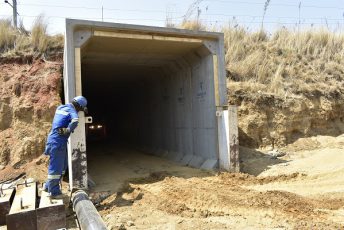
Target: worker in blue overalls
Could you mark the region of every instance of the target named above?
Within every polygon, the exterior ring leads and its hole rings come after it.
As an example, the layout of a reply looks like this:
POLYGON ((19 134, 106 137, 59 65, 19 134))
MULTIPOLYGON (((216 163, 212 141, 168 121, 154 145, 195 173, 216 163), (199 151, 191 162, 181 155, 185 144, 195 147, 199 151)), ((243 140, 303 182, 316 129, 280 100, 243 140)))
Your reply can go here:
POLYGON ((56 197, 62 194, 60 186, 60 181, 64 174, 68 166, 67 149, 67 142, 70 135, 78 125, 78 112, 81 111, 87 112, 87 101, 85 97, 81 96, 76 96, 72 101, 72 102, 65 105, 60 105, 56 110, 52 125, 52 129, 48 136, 44 154, 49 155, 50 157, 48 171, 48 177, 43 189, 48 192, 51 196, 56 197))

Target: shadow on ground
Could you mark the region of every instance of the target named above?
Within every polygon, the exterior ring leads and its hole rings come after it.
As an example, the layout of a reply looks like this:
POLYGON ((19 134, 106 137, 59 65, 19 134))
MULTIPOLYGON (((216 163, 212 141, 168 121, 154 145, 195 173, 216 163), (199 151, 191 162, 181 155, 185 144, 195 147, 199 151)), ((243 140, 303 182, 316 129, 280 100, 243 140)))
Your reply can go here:
POLYGON ((277 158, 275 158, 269 155, 254 149, 252 149, 240 146, 240 162, 241 172, 256 176, 268 169, 269 169, 270 166, 282 163, 286 163, 288 161, 277 158))

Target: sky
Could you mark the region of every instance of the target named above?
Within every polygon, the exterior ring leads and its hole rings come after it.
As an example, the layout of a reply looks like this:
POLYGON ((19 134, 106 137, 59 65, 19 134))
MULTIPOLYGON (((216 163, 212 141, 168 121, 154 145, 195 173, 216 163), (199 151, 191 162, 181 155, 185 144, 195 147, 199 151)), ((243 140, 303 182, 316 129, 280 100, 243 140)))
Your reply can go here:
MULTIPOLYGON (((166 18, 173 24, 181 23, 185 15, 189 8, 195 0, 71 0, 17 0, 19 17, 23 21, 24 25, 27 29, 31 28, 32 24, 39 14, 43 14, 48 24, 48 30, 49 34, 64 33, 65 18, 71 18, 133 24, 157 26, 165 26, 166 18)), ((315 27, 326 27, 334 31, 343 33, 344 29, 344 0, 271 0, 267 8, 264 21, 264 29, 272 33, 275 30, 284 26, 293 29, 315 27)), ((193 10, 190 18, 195 19, 198 17, 201 22, 211 27, 220 27, 227 24, 243 26, 253 31, 258 30, 261 26, 265 4, 266 0, 198 0, 201 2, 193 10)), ((0 0, 0 18, 12 18, 12 7, 0 0)), ((8 0, 11 4, 13 0, 8 0)))

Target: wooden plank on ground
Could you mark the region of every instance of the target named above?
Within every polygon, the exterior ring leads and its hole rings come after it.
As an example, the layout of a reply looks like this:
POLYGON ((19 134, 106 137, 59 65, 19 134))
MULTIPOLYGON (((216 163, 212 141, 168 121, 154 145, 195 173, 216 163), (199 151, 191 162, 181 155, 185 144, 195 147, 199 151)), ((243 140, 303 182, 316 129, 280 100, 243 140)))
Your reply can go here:
POLYGON ((36 211, 37 215, 37 229, 40 230, 54 230, 59 229, 66 228, 66 216, 65 207, 63 201, 63 199, 50 199, 47 192, 42 191, 41 196, 39 207, 36 211))
POLYGON ((36 206, 37 190, 36 182, 32 182, 30 183, 17 185, 16 193, 9 213, 6 218, 7 228, 9 230, 28 230, 37 229, 36 209, 35 211, 36 206))
POLYGON ((15 191, 14 187, 10 189, 5 189, 1 191, 0 192, 0 225, 5 225, 6 223, 6 216, 10 211, 11 205, 14 197, 15 191))

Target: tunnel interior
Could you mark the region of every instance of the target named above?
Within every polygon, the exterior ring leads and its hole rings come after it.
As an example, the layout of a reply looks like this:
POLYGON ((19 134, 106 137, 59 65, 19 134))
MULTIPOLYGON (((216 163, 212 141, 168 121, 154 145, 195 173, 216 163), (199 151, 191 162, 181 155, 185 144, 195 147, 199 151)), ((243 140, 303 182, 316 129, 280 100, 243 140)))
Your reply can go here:
POLYGON ((216 139, 214 94, 213 69, 212 55, 206 47, 201 43, 196 42, 105 37, 92 37, 81 50, 82 90, 83 94, 88 100, 89 115, 93 117, 93 123, 86 125, 86 135, 88 154, 88 160, 93 159, 92 155, 99 154, 96 150, 100 145, 104 148, 122 147, 142 150, 144 152, 165 156, 178 162, 186 155, 196 155, 203 159, 216 158, 216 139))

